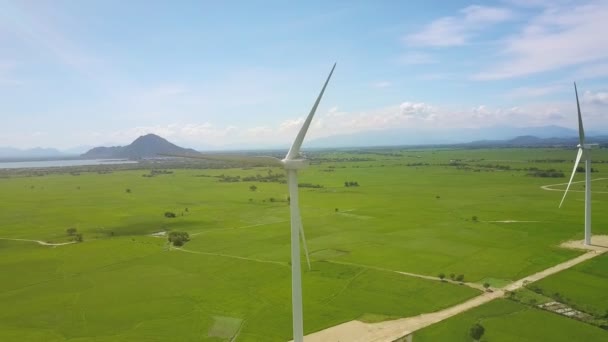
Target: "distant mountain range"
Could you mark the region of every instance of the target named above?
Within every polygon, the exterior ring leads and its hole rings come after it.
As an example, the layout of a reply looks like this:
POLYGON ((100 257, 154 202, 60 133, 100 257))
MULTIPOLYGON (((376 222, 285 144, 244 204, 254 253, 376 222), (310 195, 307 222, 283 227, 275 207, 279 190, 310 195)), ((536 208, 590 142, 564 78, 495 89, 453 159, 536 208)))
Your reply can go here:
MULTIPOLYGON (((506 140, 521 136, 533 136, 541 139, 550 138, 561 138, 578 137, 577 130, 551 125, 552 126, 525 127, 497 126, 482 128, 435 129, 431 130, 417 129, 395 129, 364 131, 351 134, 331 136, 312 140, 304 144, 308 147, 352 147, 375 146, 390 146, 413 145, 460 144, 474 141, 493 140, 506 140)), ((601 135, 601 133, 589 131, 586 136, 601 135)))
MULTIPOLYGON (((557 126, 526 127, 522 128, 507 126, 496 126, 477 129, 454 129, 434 130, 394 129, 358 132, 351 134, 330 136, 304 142, 305 148, 336 148, 353 147, 438 145, 443 146, 451 145, 475 147, 489 146, 575 146, 578 142, 578 134, 576 130, 557 126)), ((150 134, 137 138, 132 144, 125 146, 103 147, 95 147, 80 155, 80 158, 102 159, 107 158, 123 158, 136 159, 154 157, 160 154, 176 154, 191 153, 196 151, 177 146, 154 134, 150 134)), ((0 147, 0 159, 16 159, 59 158, 76 157, 86 147, 81 147, 63 151, 51 148, 20 149, 8 147, 0 147)), ((585 132, 589 143, 608 143, 608 132, 592 131, 585 132)), ((236 150, 250 150, 262 147, 253 145, 246 146, 236 145, 231 145, 225 149, 236 150)), ((285 149, 287 146, 266 146, 267 149, 285 149)))
POLYGON ((129 145, 125 146, 103 147, 96 147, 81 155, 82 158, 89 159, 111 159, 115 158, 124 159, 136 159, 157 157, 161 154, 188 154, 197 153, 196 150, 183 148, 171 143, 165 139, 155 134, 149 134, 147 135, 141 136, 135 140, 129 145))
POLYGON ((0 158, 35 158, 58 157, 64 156, 67 154, 53 148, 43 148, 39 147, 30 149, 21 149, 9 147, 0 147, 0 158))
MULTIPOLYGON (((563 146, 568 146, 575 147, 579 142, 579 137, 563 138, 541 138, 533 136, 520 136, 515 138, 506 140, 483 140, 460 144, 453 144, 449 146, 478 147, 528 147, 563 146)), ((608 145, 608 135, 601 136, 586 137, 585 143, 591 144, 608 145)))

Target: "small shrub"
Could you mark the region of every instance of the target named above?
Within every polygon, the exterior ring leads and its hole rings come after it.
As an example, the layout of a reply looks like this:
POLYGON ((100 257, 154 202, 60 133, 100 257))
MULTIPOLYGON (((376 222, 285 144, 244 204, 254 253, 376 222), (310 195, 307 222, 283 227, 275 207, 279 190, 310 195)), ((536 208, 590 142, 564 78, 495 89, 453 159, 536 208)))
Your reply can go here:
POLYGON ((479 341, 484 334, 485 330, 485 329, 481 324, 477 323, 470 328, 470 337, 474 339, 475 341, 479 341))
POLYGON ((174 231, 170 231, 168 237, 168 241, 173 244, 173 245, 178 247, 182 246, 187 242, 189 241, 189 234, 186 232, 174 231))
POLYGON ((175 218, 176 216, 176 214, 172 212, 167 211, 167 212, 164 213, 164 216, 167 218, 175 218))

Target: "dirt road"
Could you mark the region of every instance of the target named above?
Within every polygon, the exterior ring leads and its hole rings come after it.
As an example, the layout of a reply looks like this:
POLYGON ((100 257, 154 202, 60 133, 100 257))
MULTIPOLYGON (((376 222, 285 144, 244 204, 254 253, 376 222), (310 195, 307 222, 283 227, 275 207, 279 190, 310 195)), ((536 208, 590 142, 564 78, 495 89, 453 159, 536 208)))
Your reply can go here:
POLYGON ((608 251, 608 236, 594 236, 592 240, 592 246, 584 246, 580 241, 564 243, 563 247, 591 250, 586 253, 575 258, 521 279, 493 292, 485 292, 478 296, 459 304, 436 312, 423 314, 417 316, 376 323, 366 323, 358 321, 351 321, 305 336, 305 342, 337 342, 341 341, 358 342, 390 342, 426 327, 496 299, 504 296, 505 291, 513 291, 520 288, 530 282, 534 282, 561 271, 565 270, 608 251))

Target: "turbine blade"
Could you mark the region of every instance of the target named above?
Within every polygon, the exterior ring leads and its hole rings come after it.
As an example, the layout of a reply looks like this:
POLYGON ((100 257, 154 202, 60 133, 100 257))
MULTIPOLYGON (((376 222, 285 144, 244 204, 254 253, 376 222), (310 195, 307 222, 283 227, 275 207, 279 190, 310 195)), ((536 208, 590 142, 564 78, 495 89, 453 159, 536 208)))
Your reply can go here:
POLYGON ((578 116, 579 136, 579 142, 581 146, 584 145, 585 137, 583 125, 581 112, 576 83, 574 83, 575 92, 577 104, 578 116))
POLYGON ((297 157, 300 151, 301 146, 310 124, 318 106, 321 100, 325 90, 336 66, 335 62, 325 82, 323 87, 303 125, 286 156, 285 159, 289 160, 297 157))
POLYGON ((561 208, 562 205, 565 199, 573 179, 576 172, 576 170, 581 159, 583 153, 583 149, 579 147, 576 159, 574 165, 573 171, 568 184, 566 190, 562 199, 559 206, 561 208))
POLYGON ((215 161, 234 162, 238 162, 252 165, 269 166, 281 166, 283 165, 279 159, 274 157, 266 156, 249 156, 243 155, 221 154, 196 154, 158 154, 162 156, 185 158, 194 159, 199 159, 215 161))
POLYGON ((311 266, 310 261, 308 249, 303 226, 302 223, 301 218, 299 218, 299 227, 303 245, 306 257, 308 267, 309 271, 311 270, 311 266))

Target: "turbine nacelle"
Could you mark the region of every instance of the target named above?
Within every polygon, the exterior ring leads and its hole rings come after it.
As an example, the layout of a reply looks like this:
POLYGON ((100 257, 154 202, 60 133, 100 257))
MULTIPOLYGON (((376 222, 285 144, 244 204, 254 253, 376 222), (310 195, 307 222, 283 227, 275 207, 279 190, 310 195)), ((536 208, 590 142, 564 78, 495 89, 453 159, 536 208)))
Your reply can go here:
POLYGON ((305 159, 282 159, 281 162, 286 170, 298 170, 303 169, 309 166, 309 161, 305 159))

